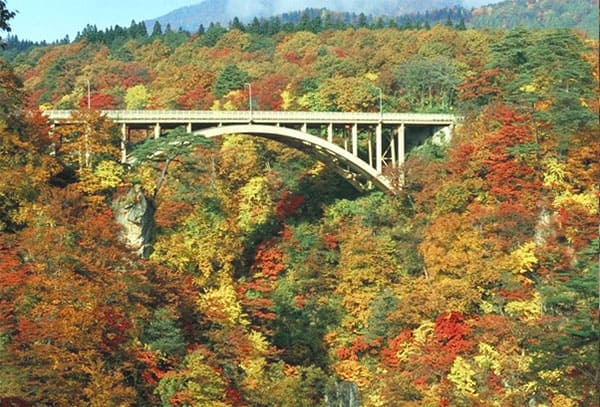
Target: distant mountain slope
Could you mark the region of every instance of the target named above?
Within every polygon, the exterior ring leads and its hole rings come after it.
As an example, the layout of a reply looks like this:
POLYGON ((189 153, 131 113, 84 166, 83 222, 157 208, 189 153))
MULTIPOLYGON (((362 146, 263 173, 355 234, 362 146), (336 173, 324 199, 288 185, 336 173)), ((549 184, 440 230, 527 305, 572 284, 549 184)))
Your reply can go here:
MULTIPOLYGON (((164 29, 168 23, 174 29, 180 28, 192 32, 197 30, 201 24, 207 27, 211 22, 226 25, 237 17, 243 22, 248 22, 255 17, 270 17, 307 8, 314 8, 319 9, 324 7, 331 11, 363 13, 377 16, 382 15, 393 17, 462 5, 466 3, 473 4, 482 4, 482 0, 464 2, 460 0, 424 0, 417 2, 410 0, 375 0, 368 2, 361 0, 334 0, 325 2, 321 0, 302 0, 292 3, 288 1, 274 0, 258 0, 251 2, 244 0, 205 0, 198 4, 177 9, 165 15, 145 21, 148 30, 150 31, 157 20, 164 29)), ((484 2, 493 4, 494 0, 489 0, 484 2)))
POLYGON ((474 8, 468 25, 478 28, 512 28, 518 26, 522 26, 530 28, 576 28, 596 38, 598 37, 598 0, 507 0, 493 5, 474 8))
POLYGON ((244 0, 205 0, 198 4, 177 9, 165 15, 145 21, 149 33, 156 21, 164 28, 169 24, 174 31, 180 28, 186 31, 195 32, 202 25, 207 28, 210 23, 219 23, 226 26, 237 16, 243 24, 249 22, 255 17, 264 18, 280 16, 283 23, 288 22, 297 23, 301 15, 300 10, 309 9, 313 11, 326 10, 348 15, 341 20, 352 21, 352 14, 363 13, 370 17, 368 21, 374 21, 372 17, 383 16, 397 19, 408 15, 414 21, 428 20, 436 21, 426 17, 424 13, 436 10, 444 10, 452 15, 465 15, 464 19, 468 26, 478 28, 512 28, 518 26, 533 28, 575 28, 587 33, 593 37, 598 38, 598 0, 507 0, 500 2, 496 0, 424 0, 417 2, 410 0, 373 0, 369 2, 362 0, 333 0, 326 2, 319 0, 299 0, 290 7, 290 2, 281 0, 258 0, 251 2, 244 0))
POLYGON ((187 31, 193 32, 197 30, 201 24, 207 27, 210 22, 225 24, 233 18, 228 15, 226 2, 219 0, 205 0, 200 4, 179 8, 167 14, 154 19, 145 21, 148 32, 151 32, 154 23, 158 21, 163 28, 170 24, 173 29, 181 28, 187 31))

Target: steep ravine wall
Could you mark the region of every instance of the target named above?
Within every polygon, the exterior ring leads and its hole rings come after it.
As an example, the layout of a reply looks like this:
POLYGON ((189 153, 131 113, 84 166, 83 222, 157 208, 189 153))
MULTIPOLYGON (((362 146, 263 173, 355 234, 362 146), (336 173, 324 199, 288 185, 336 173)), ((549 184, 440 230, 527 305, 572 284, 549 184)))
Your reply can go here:
POLYGON ((142 189, 139 185, 134 185, 123 195, 116 197, 113 204, 113 209, 115 213, 115 219, 123 228, 121 234, 123 241, 142 258, 147 258, 150 254, 152 250, 152 243, 154 228, 154 215, 155 209, 150 199, 145 196, 142 189))

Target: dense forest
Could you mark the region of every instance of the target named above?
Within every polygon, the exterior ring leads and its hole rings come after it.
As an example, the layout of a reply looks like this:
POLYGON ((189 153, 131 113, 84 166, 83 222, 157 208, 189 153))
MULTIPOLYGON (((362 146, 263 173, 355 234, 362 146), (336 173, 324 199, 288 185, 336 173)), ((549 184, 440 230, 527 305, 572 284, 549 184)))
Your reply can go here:
POLYGON ((344 390, 357 393, 361 406, 593 406, 599 398, 598 271, 598 41, 571 30, 477 30, 440 24, 429 27, 351 27, 286 31, 213 26, 194 34, 158 27, 148 34, 134 23, 127 29, 99 33, 90 27, 75 42, 27 48, 0 66, 0 401, 22 405, 76 406, 330 406, 344 390), (99 109, 248 109, 248 83, 252 83, 254 107, 266 110, 378 111, 378 89, 382 89, 385 112, 453 112, 464 116, 447 145, 427 143, 409 152, 403 169, 405 183, 395 194, 378 191, 358 192, 324 164, 277 143, 236 135, 213 141, 175 129, 179 144, 141 138, 130 165, 120 164, 119 131, 99 109), (117 218, 124 201, 147 203, 154 223, 151 250, 138 250, 126 242, 117 218), (75 109, 75 123, 52 131, 42 111, 49 108, 75 109))
POLYGON ((511 0, 484 7, 479 7, 472 10, 469 20, 470 25, 474 27, 507 28, 513 28, 519 26, 523 26, 531 28, 572 28, 585 32, 589 35, 598 38, 598 0, 578 0, 565 2, 560 0, 511 0))
MULTIPOLYGON (((249 22, 243 22, 237 17, 233 17, 224 28, 237 29, 245 32, 272 35, 282 32, 308 31, 315 33, 325 30, 339 30, 351 28, 367 28, 428 29, 437 24, 453 26, 460 30, 468 28, 510 29, 518 27, 539 28, 568 28, 580 31, 594 38, 598 39, 598 0, 577 0, 566 2, 559 0, 527 1, 523 0, 515 1, 509 0, 482 7, 467 9, 461 6, 435 8, 423 12, 403 13, 399 15, 388 15, 333 11, 326 8, 307 8, 301 11, 288 12, 268 18, 256 17, 249 22)), ((137 23, 133 19, 129 27, 113 26, 100 30, 94 25, 88 25, 78 32, 73 41, 88 40, 109 43, 116 38, 146 36, 150 33, 154 36, 172 31, 174 26, 178 32, 204 34, 207 28, 217 26, 220 30, 224 29, 221 23, 214 21, 206 26, 198 21, 205 21, 206 10, 185 8, 177 11, 173 16, 173 24, 163 21, 164 31, 159 20, 153 20, 137 23), (195 26, 191 29, 189 21, 196 21, 195 26)), ((20 38, 15 35, 8 35, 4 50, 0 49, 0 57, 9 60, 32 47, 49 45, 45 40, 40 43, 20 38)), ((71 40, 67 34, 62 40, 54 41, 53 45, 70 43, 71 40)), ((207 4, 219 9, 223 9, 223 3, 207 4)))

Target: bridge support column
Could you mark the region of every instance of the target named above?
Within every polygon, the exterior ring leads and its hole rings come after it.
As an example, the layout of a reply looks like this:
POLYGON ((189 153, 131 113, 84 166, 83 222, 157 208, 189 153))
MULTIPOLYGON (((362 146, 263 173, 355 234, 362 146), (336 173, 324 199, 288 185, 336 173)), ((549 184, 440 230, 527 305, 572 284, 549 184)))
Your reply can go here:
POLYGON ((161 128, 160 123, 156 123, 154 129, 154 138, 156 139, 160 137, 161 133, 161 128))
POLYGON ((304 133, 308 133, 307 128, 307 123, 303 123, 301 129, 302 132, 304 133))
POLYGON ((354 123, 352 127, 352 153, 354 157, 358 156, 358 124, 354 123))
POLYGON ((381 122, 377 125, 376 130, 376 165, 376 169, 377 173, 381 174, 382 170, 382 162, 383 156, 382 158, 383 153, 382 144, 382 124, 381 122))
POLYGON ((390 141, 389 139, 390 144, 391 158, 392 166, 395 167, 396 167, 397 163, 396 151, 396 139, 394 136, 393 131, 391 135, 390 133, 390 141))
POLYGON ((187 125, 186 129, 187 133, 192 133, 192 124, 190 121, 187 125))
POLYGON ((405 126, 403 122, 398 128, 397 136, 398 160, 398 164, 399 166, 403 164, 404 163, 405 155, 405 126))
POLYGON ((398 154, 398 159, 397 168, 399 168, 398 174, 399 180, 398 178, 399 185, 404 185, 404 173, 401 167, 405 160, 405 126, 403 122, 398 128, 397 136, 398 154))
POLYGON ((333 123, 329 123, 327 129, 327 141, 331 143, 333 142, 333 123))
POLYGON ((368 140, 368 156, 369 166, 372 167, 373 167, 373 154, 372 139, 372 135, 373 134, 369 133, 368 140))
POLYGON ((127 125, 128 124, 124 123, 121 126, 121 162, 122 164, 126 163, 127 157, 127 153, 128 131, 127 125))

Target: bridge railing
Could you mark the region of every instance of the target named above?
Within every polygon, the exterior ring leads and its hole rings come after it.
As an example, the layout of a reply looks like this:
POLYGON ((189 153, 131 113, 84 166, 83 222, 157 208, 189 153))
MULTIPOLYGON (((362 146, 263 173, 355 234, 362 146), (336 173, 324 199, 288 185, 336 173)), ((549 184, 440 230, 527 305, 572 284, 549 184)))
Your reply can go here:
MULTIPOLYGON (((287 122, 294 123, 376 123, 380 121, 384 123, 429 124, 435 123, 450 124, 460 119, 456 115, 448 114, 402 113, 339 112, 287 111, 215 111, 183 110, 105 110, 101 112, 116 122, 136 122, 140 123, 173 122, 247 122, 251 121, 269 123, 287 122)), ((65 121, 71 117, 73 110, 48 110, 44 112, 51 120, 65 121)))

